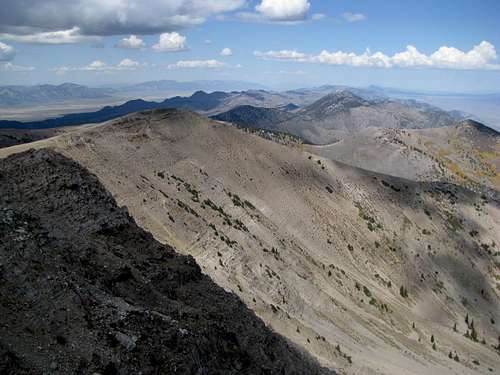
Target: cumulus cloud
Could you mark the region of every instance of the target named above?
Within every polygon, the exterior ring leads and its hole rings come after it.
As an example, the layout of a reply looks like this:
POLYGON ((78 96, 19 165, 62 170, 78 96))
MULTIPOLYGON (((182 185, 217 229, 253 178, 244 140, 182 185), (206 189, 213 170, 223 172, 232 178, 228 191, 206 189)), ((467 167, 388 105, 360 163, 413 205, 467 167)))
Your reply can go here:
POLYGON ((140 67, 142 65, 138 62, 130 59, 128 58, 124 58, 126 59, 121 60, 117 66, 115 67, 119 70, 134 70, 140 67))
POLYGON ((51 32, 67 32, 72 29, 78 32, 72 36, 74 41, 77 36, 137 35, 152 34, 175 31, 183 28, 202 24, 209 17, 236 10, 245 4, 245 0, 105 0, 2 0, 2 7, 4 11, 0 12, 0 34, 9 35, 11 38, 25 36, 18 41, 27 41, 31 43, 45 43, 49 40, 44 33, 51 32))
POLYGON ((357 22, 361 21, 366 20, 367 17, 363 14, 359 13, 357 13, 346 12, 342 14, 342 18, 346 21, 351 22, 357 22))
POLYGON ((146 65, 130 59, 129 58, 125 58, 115 65, 109 65, 101 60, 96 60, 87 65, 78 67, 61 66, 49 70, 54 72, 59 75, 63 75, 71 71, 79 71, 102 72, 125 71, 130 71, 135 70, 146 65))
MULTIPOLYGON (((295 24, 310 20, 315 21, 324 18, 325 15, 318 13, 309 17, 308 14, 310 7, 310 2, 307 0, 261 0, 260 3, 255 6, 255 12, 240 12, 235 16, 240 20, 256 22, 264 22, 286 24, 295 24)), ((225 19, 226 17, 222 15, 218 19, 225 19)))
POLYGON ((310 7, 309 1, 305 0, 262 0, 254 9, 265 18, 274 21, 296 21, 305 19, 310 7))
POLYGON ((418 51, 416 47, 409 45, 405 51, 399 52, 389 56, 381 52, 372 53, 369 49, 361 54, 339 51, 332 52, 325 50, 321 51, 318 55, 309 55, 293 50, 271 51, 263 52, 257 51, 253 53, 256 57, 261 59, 316 63, 341 66, 340 65, 360 67, 369 67, 390 68, 394 67, 407 68, 411 67, 420 68, 452 69, 459 70, 500 70, 500 65, 497 61, 497 54, 494 45, 486 41, 483 41, 466 52, 460 50, 454 47, 443 46, 431 54, 427 55, 418 51))
POLYGON ((152 46, 153 50, 160 52, 175 52, 186 51, 188 48, 186 44, 186 37, 181 35, 175 31, 171 33, 163 33, 160 35, 158 43, 152 46))
POLYGON ((213 59, 209 60, 181 60, 174 64, 171 64, 166 67, 169 69, 183 69, 204 68, 215 69, 222 68, 226 66, 226 64, 220 61, 213 59))
POLYGON ((31 71, 35 70, 35 67, 30 66, 26 66, 16 65, 10 62, 6 62, 4 63, 0 63, 0 70, 4 71, 13 72, 24 72, 31 71))
POLYGON ((135 35, 131 35, 127 38, 124 38, 119 41, 116 46, 116 47, 120 48, 133 49, 140 49, 145 47, 145 44, 143 40, 139 38, 135 35))
POLYGON ((82 35, 80 28, 75 27, 65 30, 42 32, 37 32, 35 33, 22 35, 9 33, 0 33, 0 39, 10 40, 23 43, 40 44, 69 44, 91 42, 99 43, 102 39, 97 36, 90 36, 82 35))
POLYGON ((220 53, 221 56, 232 56, 232 54, 233 54, 231 49, 229 48, 224 48, 220 53))
POLYGON ((12 60, 15 54, 15 51, 13 47, 4 43, 0 42, 0 61, 8 61, 12 60))

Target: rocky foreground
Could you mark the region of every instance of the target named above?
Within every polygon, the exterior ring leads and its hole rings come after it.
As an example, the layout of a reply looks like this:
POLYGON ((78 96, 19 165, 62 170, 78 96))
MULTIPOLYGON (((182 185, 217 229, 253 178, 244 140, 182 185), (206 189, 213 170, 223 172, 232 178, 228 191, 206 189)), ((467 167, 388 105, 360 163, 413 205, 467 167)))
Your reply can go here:
POLYGON ((192 257, 178 255, 173 248, 157 243, 151 235, 138 227, 125 208, 119 208, 112 197, 102 186, 96 177, 76 163, 53 151, 41 150, 21 153, 0 161, 0 325, 0 374, 7 374, 325 374, 329 373, 270 330, 234 295, 226 292, 204 275, 192 257))

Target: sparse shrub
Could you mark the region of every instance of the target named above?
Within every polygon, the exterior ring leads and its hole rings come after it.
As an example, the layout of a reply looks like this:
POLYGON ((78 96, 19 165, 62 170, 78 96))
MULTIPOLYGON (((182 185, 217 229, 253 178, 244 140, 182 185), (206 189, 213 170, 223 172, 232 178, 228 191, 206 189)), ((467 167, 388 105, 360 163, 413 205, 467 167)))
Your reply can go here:
POLYGON ((408 297, 408 293, 406 288, 403 286, 401 286, 400 289, 400 294, 403 298, 407 298, 408 297))
POLYGON ((363 286, 363 290, 364 294, 368 297, 371 297, 372 295, 371 291, 365 286, 363 286))

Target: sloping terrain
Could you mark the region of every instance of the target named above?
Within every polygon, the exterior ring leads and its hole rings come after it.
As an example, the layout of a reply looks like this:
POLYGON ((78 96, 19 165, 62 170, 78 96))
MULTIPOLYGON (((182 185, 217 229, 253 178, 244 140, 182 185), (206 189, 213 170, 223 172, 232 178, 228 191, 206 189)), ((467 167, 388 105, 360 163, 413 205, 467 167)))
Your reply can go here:
POLYGON ((311 353, 324 364, 350 374, 491 374, 500 368, 498 345, 500 314, 500 276, 498 244, 500 240, 500 206, 498 194, 480 195, 451 184, 414 182, 358 169, 311 154, 300 145, 282 145, 188 112, 162 110, 134 114, 106 124, 81 129, 50 139, 0 150, 0 155, 5 156, 31 147, 55 149, 79 162, 98 176, 120 205, 126 205, 139 225, 152 233, 161 242, 172 244, 182 253, 193 255, 205 273, 226 289, 234 292, 271 327, 311 353))
POLYGON ((41 150, 15 155, 0 162, 0 300, 0 373, 7 374, 312 374, 329 374, 267 328, 235 295, 225 292, 202 273, 193 258, 176 254, 170 246, 162 245, 137 226, 125 208, 120 208, 95 177, 76 163, 52 151, 41 150))
POLYGON ((378 172, 415 180, 428 181, 444 181, 453 182, 479 191, 482 185, 493 189, 500 190, 500 133, 477 122, 468 120, 451 127, 419 130, 399 129, 367 129, 351 136, 345 138, 334 144, 322 146, 306 146, 307 150, 315 154, 362 168, 378 172))
POLYGON ((238 108, 219 114, 215 118, 241 126, 254 127, 260 127, 289 133, 302 138, 307 142, 314 144, 328 144, 371 127, 382 128, 414 129, 443 127, 453 125, 458 119, 455 115, 431 106, 413 101, 402 101, 383 99, 365 99, 356 95, 351 90, 340 90, 329 94, 309 105, 296 111, 292 117, 286 112, 262 108, 252 110, 252 115, 243 116, 238 108))
POLYGON ((270 108, 256 107, 248 105, 243 105, 234 108, 224 113, 213 116, 214 119, 221 121, 228 122, 251 129, 257 129, 278 130, 281 128, 278 124, 288 120, 294 116, 285 110, 270 108))

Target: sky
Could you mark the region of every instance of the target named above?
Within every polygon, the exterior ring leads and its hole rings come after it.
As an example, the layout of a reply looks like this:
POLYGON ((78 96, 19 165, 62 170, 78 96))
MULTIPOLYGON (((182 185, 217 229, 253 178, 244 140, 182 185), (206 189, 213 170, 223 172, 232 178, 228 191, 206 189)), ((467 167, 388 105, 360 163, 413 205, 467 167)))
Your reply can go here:
POLYGON ((94 86, 168 79, 187 81, 200 79, 249 81, 280 89, 330 84, 357 86, 375 85, 414 90, 464 92, 500 92, 500 60, 496 49, 500 47, 500 0, 398 0, 125 0, 0 0, 0 85, 74 82, 94 86))

